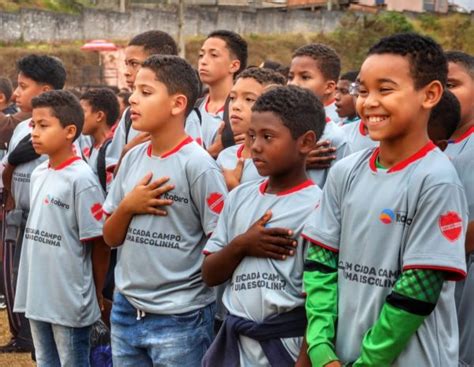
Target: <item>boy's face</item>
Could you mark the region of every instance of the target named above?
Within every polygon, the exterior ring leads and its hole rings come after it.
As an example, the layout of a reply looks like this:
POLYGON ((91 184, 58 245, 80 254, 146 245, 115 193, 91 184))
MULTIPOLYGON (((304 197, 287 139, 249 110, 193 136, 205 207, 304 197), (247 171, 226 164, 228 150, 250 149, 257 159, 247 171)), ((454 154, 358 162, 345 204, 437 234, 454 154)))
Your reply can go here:
POLYGON ((360 84, 359 93, 356 105, 358 114, 366 124, 371 138, 378 141, 399 139, 422 132, 426 133, 426 121, 422 121, 424 114, 427 120, 430 111, 438 102, 442 93, 442 86, 437 80, 418 90, 415 89, 414 81, 410 73, 410 64, 407 57, 390 54, 370 55, 363 63, 359 76, 360 84))
POLYGON ((186 98, 182 95, 170 95, 165 84, 157 80, 154 72, 150 69, 146 68, 141 68, 137 74, 134 86, 134 90, 129 100, 131 108, 131 113, 132 127, 137 130, 152 133, 163 128, 164 125, 172 116, 182 112, 186 109, 186 98), (184 97, 184 107, 182 99, 184 97))
POLYGON ((321 72, 317 63, 314 59, 308 56, 297 56, 292 59, 288 76, 288 85, 295 85, 312 91, 317 97, 321 99, 325 96, 334 92, 335 86, 335 82, 326 80, 321 72))
POLYGON ((264 86, 259 83, 253 78, 239 78, 233 86, 229 96, 230 100, 229 107, 229 111, 231 126, 234 135, 237 135, 247 133, 249 127, 252 114, 251 108, 257 99, 263 92, 264 86))
POLYGON ((26 76, 21 72, 19 72, 17 80, 18 81, 18 85, 14 92, 14 96, 16 101, 17 106, 24 112, 32 112, 31 100, 35 97, 46 91, 51 90, 51 87, 47 85, 37 83, 37 82, 26 76))
POLYGON ((225 41, 219 38, 212 37, 207 39, 206 39, 201 48, 199 53, 198 70, 201 81, 206 84, 211 85, 233 75, 240 68, 240 61, 235 59, 228 48, 225 41))
POLYGON ((356 116, 355 104, 353 97, 349 93, 349 89, 351 81, 342 79, 338 81, 336 88, 335 101, 336 111, 340 118, 347 117, 351 118, 356 116))
POLYGON ((150 55, 146 52, 142 46, 127 46, 125 49, 125 62, 126 68, 124 73, 128 87, 132 88, 138 71, 143 63, 150 55))
POLYGON ((76 133, 76 127, 73 125, 69 125, 65 127, 62 126, 58 118, 54 117, 51 112, 51 109, 46 107, 32 109, 32 144, 34 149, 37 154, 45 154, 50 156, 64 148, 65 144, 73 141, 76 133))
POLYGON ((296 163, 302 159, 299 149, 299 144, 298 139, 293 139, 290 130, 286 127, 278 116, 272 112, 253 112, 248 133, 251 145, 251 156, 260 176, 280 176, 292 170, 296 163))
POLYGON ((98 126, 98 124, 103 118, 103 111, 94 112, 90 103, 86 100, 82 100, 81 98, 80 103, 84 112, 84 123, 82 133, 84 135, 90 135, 94 133, 98 126))
POLYGON ((448 65, 448 80, 447 87, 459 100, 461 108, 461 120, 459 127, 470 123, 474 123, 474 79, 471 77, 463 66, 457 63, 449 62, 448 65))

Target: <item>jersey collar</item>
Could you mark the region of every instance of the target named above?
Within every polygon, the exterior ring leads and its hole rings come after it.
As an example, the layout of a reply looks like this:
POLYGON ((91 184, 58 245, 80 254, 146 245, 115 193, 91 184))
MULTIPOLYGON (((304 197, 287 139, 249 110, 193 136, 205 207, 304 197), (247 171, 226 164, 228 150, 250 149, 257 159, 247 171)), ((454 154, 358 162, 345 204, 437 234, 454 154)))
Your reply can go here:
POLYGON ((327 107, 335 103, 335 98, 334 98, 323 105, 325 106, 323 107, 327 107))
POLYGON ((448 140, 448 143, 453 144, 459 143, 467 138, 471 135, 474 134, 474 126, 471 126, 464 134, 459 137, 460 138, 448 140))
MULTIPOLYGON (((315 184, 310 178, 302 183, 294 187, 287 190, 285 190, 276 194, 276 196, 283 196, 291 194, 301 190, 307 187, 315 185, 315 184)), ((260 193, 264 195, 268 185, 269 181, 268 179, 266 180, 260 184, 259 189, 260 193)))
POLYGON ((62 163, 60 164, 55 168, 51 167, 50 163, 49 165, 48 163, 48 168, 51 168, 55 170, 59 170, 63 169, 68 166, 72 164, 74 162, 78 160, 81 160, 81 158, 77 156, 75 156, 68 159, 62 163))
POLYGON ((363 121, 361 120, 360 119, 359 126, 359 131, 362 136, 366 136, 368 135, 366 131, 365 130, 365 125, 363 121))
MULTIPOLYGON (((188 136, 183 140, 176 146, 167 152, 166 152, 159 157, 159 158, 163 159, 168 157, 178 152, 182 148, 186 145, 192 142, 193 142, 193 138, 189 136, 188 136)), ((152 158, 152 147, 151 143, 150 143, 147 149, 147 155, 152 158)))
POLYGON ((238 149, 236 155, 237 153, 237 157, 238 159, 242 158, 242 153, 245 147, 245 144, 241 144, 238 149))
POLYGON ((326 116, 325 121, 326 123, 330 123, 332 121, 330 117, 326 116))
MULTIPOLYGON (((204 105, 205 109, 205 111, 209 114, 213 114, 208 111, 208 105, 210 101, 210 96, 208 95, 206 99, 205 106, 204 105)), ((225 105, 224 105, 214 114, 212 115, 217 115, 222 112, 224 111, 225 105)))
MULTIPOLYGON (((402 170, 412 163, 424 157, 431 151, 437 147, 431 140, 426 145, 417 152, 411 156, 404 160, 398 163, 389 169, 388 168, 387 173, 392 173, 397 172, 402 170)), ((377 172, 376 161, 379 154, 380 149, 378 146, 373 152, 370 158, 369 163, 370 167, 373 172, 377 172)))

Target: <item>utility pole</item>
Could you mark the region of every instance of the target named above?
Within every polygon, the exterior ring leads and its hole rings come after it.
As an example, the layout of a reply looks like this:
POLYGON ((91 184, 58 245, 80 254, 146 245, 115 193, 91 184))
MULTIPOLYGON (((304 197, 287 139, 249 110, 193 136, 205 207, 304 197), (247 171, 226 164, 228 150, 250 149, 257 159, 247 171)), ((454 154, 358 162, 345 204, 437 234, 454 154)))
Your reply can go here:
POLYGON ((119 10, 121 13, 125 13, 126 9, 126 0, 120 0, 119 9, 119 10))
POLYGON ((177 39, 178 37, 179 55, 183 58, 185 58, 185 46, 184 29, 184 25, 185 7, 184 0, 179 0, 178 5, 178 34, 177 39))
POLYGON ((327 0, 327 9, 328 11, 332 11, 332 0, 327 0))

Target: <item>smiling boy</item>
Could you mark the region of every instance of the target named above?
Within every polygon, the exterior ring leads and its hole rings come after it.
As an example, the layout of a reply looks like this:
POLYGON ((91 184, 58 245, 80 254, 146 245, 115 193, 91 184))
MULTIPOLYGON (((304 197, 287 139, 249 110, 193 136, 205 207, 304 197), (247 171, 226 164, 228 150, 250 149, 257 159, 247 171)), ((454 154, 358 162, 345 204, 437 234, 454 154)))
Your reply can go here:
POLYGON ((427 126, 431 110, 440 100, 447 77, 447 62, 441 47, 431 39, 416 34, 406 33, 383 38, 371 48, 360 70, 357 112, 366 123, 371 138, 380 142, 380 148, 358 152, 337 164, 331 171, 319 206, 312 215, 302 235, 310 243, 304 281, 307 297, 306 307, 308 318, 307 341, 309 346, 308 353, 314 366, 340 366, 348 362, 355 366, 457 366, 459 345, 454 296, 454 283, 447 280, 461 280, 466 274, 464 251, 467 211, 466 199, 462 185, 451 162, 428 138, 427 126))

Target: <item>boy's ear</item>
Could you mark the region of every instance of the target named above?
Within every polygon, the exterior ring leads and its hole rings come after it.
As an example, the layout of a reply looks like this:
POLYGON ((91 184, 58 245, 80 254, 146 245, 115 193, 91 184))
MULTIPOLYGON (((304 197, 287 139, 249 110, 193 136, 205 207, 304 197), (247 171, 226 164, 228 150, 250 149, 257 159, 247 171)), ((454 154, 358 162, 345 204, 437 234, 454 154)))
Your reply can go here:
POLYGON ((98 111, 97 114, 97 121, 99 122, 104 121, 106 120, 106 116, 104 112, 102 111, 98 111))
POLYGON ((424 99, 422 105, 425 109, 431 109, 437 105, 442 96, 444 90, 443 86, 440 81, 436 80, 434 81, 433 81, 423 88, 425 92, 424 99))
POLYGON ((186 110, 188 101, 186 96, 183 94, 176 94, 173 99, 172 102, 171 115, 174 116, 178 115, 186 110))
POLYGON ((65 127, 66 133, 66 137, 69 141, 69 138, 72 142, 73 141, 76 135, 77 129, 76 125, 70 124, 65 127))
POLYGON ((240 60, 236 59, 234 59, 233 61, 232 59, 229 70, 231 74, 235 74, 240 68, 240 60))
POLYGON ((325 95, 331 95, 335 92, 337 84, 337 81, 331 80, 327 80, 325 84, 324 96, 325 95))
POLYGON ((0 104, 3 104, 7 102, 6 97, 5 99, 5 94, 1 93, 0 94, 0 104))
POLYGON ((314 131, 308 131, 298 138, 299 142, 299 149, 300 153, 304 155, 308 155, 314 149, 316 145, 317 139, 316 135, 314 131))
POLYGON ((41 90, 43 93, 46 92, 53 90, 53 87, 51 85, 45 84, 41 87, 41 90))

